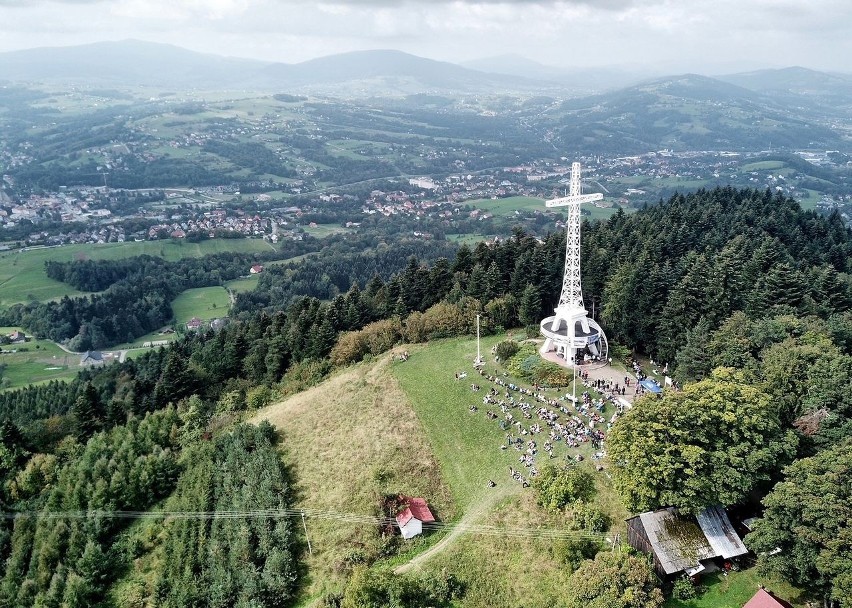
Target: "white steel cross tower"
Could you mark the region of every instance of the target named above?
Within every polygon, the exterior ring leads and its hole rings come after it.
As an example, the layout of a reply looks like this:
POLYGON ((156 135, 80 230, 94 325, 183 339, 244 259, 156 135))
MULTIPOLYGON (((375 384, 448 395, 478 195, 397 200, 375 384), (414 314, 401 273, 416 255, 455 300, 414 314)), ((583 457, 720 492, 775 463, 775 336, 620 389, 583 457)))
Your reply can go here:
POLYGON ((565 266, 561 293, 558 305, 554 311, 554 316, 548 317, 540 323, 540 330, 546 341, 540 351, 543 355, 553 351, 564 359, 564 365, 574 366, 584 354, 604 360, 608 355, 608 344, 604 332, 593 319, 589 319, 583 303, 580 266, 581 258, 581 229, 580 204, 600 200, 604 197, 599 193, 582 195, 581 190, 580 163, 576 162, 572 164, 570 187, 568 196, 546 201, 546 207, 550 208, 568 206, 568 213, 565 266))

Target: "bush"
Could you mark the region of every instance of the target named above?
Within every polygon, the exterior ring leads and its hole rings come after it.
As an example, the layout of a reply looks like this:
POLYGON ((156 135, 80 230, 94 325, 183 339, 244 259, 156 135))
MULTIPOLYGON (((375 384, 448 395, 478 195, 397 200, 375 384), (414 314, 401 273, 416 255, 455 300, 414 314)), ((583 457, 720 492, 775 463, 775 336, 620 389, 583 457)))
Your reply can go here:
POLYGON ((279 386, 279 391, 282 396, 293 394, 299 392, 315 385, 322 381, 331 370, 331 364, 328 359, 314 360, 308 360, 297 362, 290 366, 284 376, 279 386))
POLYGON ((277 397, 276 393, 273 390, 266 386, 259 386, 249 390, 246 396, 246 404, 249 410, 256 410, 264 407, 270 403, 277 397))
POLYGON ((590 538, 576 538, 578 539, 558 540, 552 546, 552 550, 553 556, 559 563, 563 564, 572 572, 578 568, 587 559, 593 559, 600 549, 600 544, 596 541, 590 538))
POLYGON ((549 464, 545 464, 534 479, 532 485, 537 495, 537 501, 539 505, 551 511, 558 512, 571 503, 579 500, 587 501, 592 498, 595 490, 593 475, 576 465, 569 465, 559 468, 549 464))
POLYGON ((342 335, 331 351, 330 358, 335 365, 342 366, 363 360, 368 355, 378 355, 392 348, 403 335, 403 328, 398 319, 389 319, 372 322, 360 330, 347 332, 342 335))
POLYGON ((694 585, 690 578, 686 577, 683 577, 676 580, 673 586, 672 593, 673 597, 680 600, 687 600, 695 598, 698 594, 694 585))
POLYGON ((533 343, 528 343, 521 346, 517 352, 506 361, 506 367, 513 376, 545 386, 568 386, 574 376, 572 371, 558 365, 542 359, 538 351, 537 345, 533 343))
POLYGON ((594 533, 602 533, 607 531, 610 527, 612 523, 610 517, 597 508, 590 504, 583 502, 578 504, 574 511, 574 523, 580 529, 594 533))
POLYGON ((500 361, 507 361, 517 353, 520 349, 518 343, 512 340, 505 340, 496 345, 495 352, 500 361))

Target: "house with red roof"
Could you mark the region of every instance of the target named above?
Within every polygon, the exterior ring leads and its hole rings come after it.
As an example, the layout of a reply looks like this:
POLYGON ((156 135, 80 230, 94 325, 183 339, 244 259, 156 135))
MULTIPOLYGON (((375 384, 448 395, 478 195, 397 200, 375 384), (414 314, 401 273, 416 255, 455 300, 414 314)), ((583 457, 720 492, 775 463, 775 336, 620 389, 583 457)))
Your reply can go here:
POLYGON ((253 274, 258 274, 262 272, 263 270, 263 266, 258 264, 254 265, 250 268, 250 273, 253 274))
POLYGON ((436 521, 427 504, 424 498, 405 497, 404 502, 406 507, 396 516, 396 520, 404 539, 409 539, 422 533, 424 523, 430 523, 436 521))
POLYGON ((791 604, 777 597, 761 585, 756 593, 742 608, 793 608, 791 604))

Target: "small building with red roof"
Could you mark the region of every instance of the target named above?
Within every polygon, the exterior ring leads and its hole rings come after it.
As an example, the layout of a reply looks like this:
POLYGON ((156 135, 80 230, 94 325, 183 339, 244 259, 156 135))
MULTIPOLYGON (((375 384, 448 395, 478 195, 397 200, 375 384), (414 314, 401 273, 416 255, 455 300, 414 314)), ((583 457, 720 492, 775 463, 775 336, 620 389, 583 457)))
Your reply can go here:
POLYGON ((742 608, 793 608, 791 604, 777 597, 762 586, 760 586, 757 592, 742 608))
POLYGON ((423 523, 430 523, 436 521, 424 498, 405 497, 404 501, 405 507, 396 517, 402 536, 406 540, 422 533, 423 523))
POLYGON ((250 271, 251 274, 258 274, 262 272, 263 270, 263 266, 258 264, 251 266, 250 271))

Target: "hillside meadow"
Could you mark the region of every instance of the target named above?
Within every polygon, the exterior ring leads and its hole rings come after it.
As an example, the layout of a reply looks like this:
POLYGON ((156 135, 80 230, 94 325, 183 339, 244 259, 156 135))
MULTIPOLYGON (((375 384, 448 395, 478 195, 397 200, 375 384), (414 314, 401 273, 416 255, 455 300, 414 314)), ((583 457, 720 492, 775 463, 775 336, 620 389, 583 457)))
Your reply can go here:
POLYGON ((69 262, 77 260, 107 260, 127 258, 142 255, 151 255, 171 261, 187 258, 197 258, 216 253, 234 252, 245 253, 270 251, 274 246, 260 239, 211 239, 195 243, 178 240, 173 240, 96 244, 79 244, 54 247, 30 248, 0 253, 0 307, 32 301, 43 301, 68 296, 83 295, 83 293, 65 284, 47 277, 44 268, 45 261, 69 262))
MULTIPOLYGON (((533 491, 510 479, 508 466, 519 467, 515 450, 500 450, 506 433, 480 409, 472 414, 467 408, 481 401, 482 393, 470 390, 471 381, 478 382, 472 364, 476 351, 475 339, 445 339, 432 344, 406 346, 411 358, 403 362, 388 355, 344 369, 320 385, 259 411, 252 421, 269 420, 281 434, 284 458, 292 466, 298 507, 360 516, 377 514, 379 495, 399 492, 427 497, 439 520, 459 527, 451 533, 439 531, 403 544, 398 537, 381 540, 374 526, 335 519, 307 518, 307 534, 313 550, 304 556, 308 568, 300 606, 314 606, 325 594, 341 591, 351 566, 366 558, 414 575, 451 572, 469 587, 462 606, 534 606, 559 605, 558 599, 569 572, 559 560, 553 541, 544 535, 560 529, 566 538, 575 537, 564 514, 549 514, 536 505, 533 491), (464 532, 468 526, 509 528, 510 536, 464 532), (468 378, 457 381, 453 374, 467 370, 468 378), (488 486, 489 478, 497 482, 495 489, 488 486)), ((610 515, 619 531, 625 514, 602 474, 596 474, 597 504, 610 515)), ((488 349, 503 336, 483 339, 483 350, 488 349)), ((563 459, 567 450, 557 451, 558 459, 563 459)))

